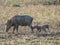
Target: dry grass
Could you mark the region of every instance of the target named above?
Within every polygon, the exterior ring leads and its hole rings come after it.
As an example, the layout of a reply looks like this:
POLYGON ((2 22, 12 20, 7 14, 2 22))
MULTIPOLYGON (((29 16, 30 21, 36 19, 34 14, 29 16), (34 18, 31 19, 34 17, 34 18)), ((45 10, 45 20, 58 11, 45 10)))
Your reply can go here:
MULTIPOLYGON (((38 22, 42 25, 47 23, 48 24, 49 24, 55 28, 57 25, 58 29, 60 27, 58 26, 60 23, 59 24, 60 20, 60 6, 46 6, 38 5, 34 6, 32 5, 28 5, 30 6, 25 7, 27 6, 21 7, 0 7, 0 24, 2 24, 6 23, 7 20, 16 15, 22 15, 20 14, 25 15, 29 15, 33 17, 34 19, 33 24, 36 24, 38 22)), ((43 37, 44 36, 37 37, 37 35, 35 34, 29 34, 30 33, 32 32, 29 32, 28 35, 27 34, 25 35, 19 35, 15 36, 14 34, 7 34, 3 33, 7 36, 4 36, 7 38, 3 39, 0 39, 0 44, 3 45, 60 45, 60 36, 51 36, 53 37, 49 36, 43 37), (10 35, 10 38, 8 38, 9 36, 7 35, 10 35), (1 40, 2 40, 2 41, 1 42, 1 40)), ((51 33, 59 32, 60 28, 59 30, 57 29, 51 30, 53 32, 51 33), (58 31, 57 32, 57 30, 58 30, 58 31)), ((21 29, 21 28, 20 27, 20 29, 21 29)), ((28 29, 28 31, 29 31, 29 30, 28 29)), ((25 31, 25 33, 26 33, 26 32, 25 31)))
POLYGON ((59 18, 60 18, 59 14, 60 16, 59 10, 60 12, 60 6, 38 6, 40 5, 36 6, 31 6, 33 5, 26 7, 27 6, 23 7, 0 7, 0 11, 1 9, 0 13, 0 17, 2 20, 2 22, 6 22, 6 20, 11 18, 12 17, 16 15, 22 15, 20 14, 25 15, 29 15, 33 17, 34 19, 34 21, 41 23, 48 22, 49 24, 49 22, 54 24, 55 22, 60 21, 59 18), (39 19, 39 20, 38 21, 38 19, 39 19))
MULTIPOLYGON (((30 36, 24 35, 22 35, 22 36, 18 38, 18 36, 13 36, 13 38, 8 39, 10 38, 6 39, 3 40, 2 38, 3 41, 0 41, 0 44, 3 45, 60 45, 60 37, 59 36, 55 37, 57 36, 49 37, 51 36, 47 37, 49 36, 45 37, 37 37, 33 35, 28 35, 30 36), (14 39, 14 37, 15 37, 15 38, 14 39)), ((0 40, 1 40, 1 39, 0 38, 0 40)))
POLYGON ((17 4, 21 6, 25 6, 32 5, 52 5, 50 4, 55 5, 60 5, 60 0, 36 0, 38 1, 34 0, 28 0, 30 1, 26 0, 14 0, 16 1, 12 0, 0 0, 0 6, 12 6, 17 4))

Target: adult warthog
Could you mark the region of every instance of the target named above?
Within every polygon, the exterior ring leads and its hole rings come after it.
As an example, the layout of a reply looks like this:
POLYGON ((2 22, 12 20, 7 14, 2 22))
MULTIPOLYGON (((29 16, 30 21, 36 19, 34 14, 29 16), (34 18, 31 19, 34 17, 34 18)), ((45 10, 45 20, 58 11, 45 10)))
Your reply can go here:
POLYGON ((13 17, 6 22, 6 31, 7 33, 9 29, 13 26, 13 34, 16 28, 17 33, 18 31, 19 24, 21 26, 29 26, 31 29, 33 33, 32 27, 32 23, 33 19, 31 16, 24 15, 23 17, 23 15, 19 16, 21 15, 17 15, 13 17))

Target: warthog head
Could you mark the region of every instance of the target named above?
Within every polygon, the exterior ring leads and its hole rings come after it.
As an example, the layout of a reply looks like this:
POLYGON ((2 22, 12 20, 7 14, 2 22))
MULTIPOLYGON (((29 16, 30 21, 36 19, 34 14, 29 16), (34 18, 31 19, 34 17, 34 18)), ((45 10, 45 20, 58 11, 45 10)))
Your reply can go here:
POLYGON ((11 21, 12 20, 8 20, 6 24, 6 32, 8 32, 8 31, 11 27, 12 26, 11 21))

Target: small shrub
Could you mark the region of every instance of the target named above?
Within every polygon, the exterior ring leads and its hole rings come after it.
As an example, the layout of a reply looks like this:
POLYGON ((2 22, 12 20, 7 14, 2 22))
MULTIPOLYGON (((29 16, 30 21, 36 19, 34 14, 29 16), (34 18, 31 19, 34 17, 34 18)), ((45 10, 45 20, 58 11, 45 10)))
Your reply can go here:
POLYGON ((16 4, 14 4, 13 7, 20 7, 20 5, 16 4))

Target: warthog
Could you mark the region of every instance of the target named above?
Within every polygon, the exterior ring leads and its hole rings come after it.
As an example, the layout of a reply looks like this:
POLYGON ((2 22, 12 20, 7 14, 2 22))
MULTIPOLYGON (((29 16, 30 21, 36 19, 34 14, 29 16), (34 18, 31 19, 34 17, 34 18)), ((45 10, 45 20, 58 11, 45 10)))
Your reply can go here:
POLYGON ((44 29, 45 33, 47 28, 49 31, 49 25, 47 24, 43 25, 42 25, 41 29, 42 28, 43 31, 44 29))
POLYGON ((40 32, 41 30, 41 26, 35 25, 36 26, 32 26, 32 30, 34 29, 38 29, 36 30, 40 32))
POLYGON ((39 26, 41 25, 37 26, 39 25, 33 26, 32 25, 32 29, 35 29, 36 27, 37 31, 41 32, 41 30, 44 30, 46 33, 46 29, 50 30, 49 29, 49 25, 45 24, 47 25, 45 25, 39 26))
MULTIPOLYGON (((11 18, 11 19, 7 21, 6 26, 6 31, 7 33, 9 29, 13 26, 14 27, 13 30, 13 34, 16 28, 17 33, 18 31, 19 24, 21 26, 30 26, 28 27, 32 28, 32 24, 33 18, 31 16, 23 15, 25 16, 20 15, 22 16, 19 15, 17 15, 11 18)), ((31 28, 32 32, 34 31, 32 30, 31 28)))

